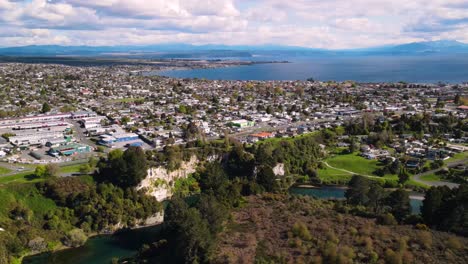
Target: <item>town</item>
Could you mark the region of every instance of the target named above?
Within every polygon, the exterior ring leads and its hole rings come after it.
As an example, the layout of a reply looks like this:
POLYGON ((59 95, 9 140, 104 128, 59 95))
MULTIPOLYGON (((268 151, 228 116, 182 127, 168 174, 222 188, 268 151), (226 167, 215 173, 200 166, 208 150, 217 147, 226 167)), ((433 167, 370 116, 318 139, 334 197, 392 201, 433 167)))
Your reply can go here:
MULTIPOLYGON (((176 79, 150 75, 152 68, 148 66, 78 67, 55 65, 4 64, 0 68, 0 96, 3 102, 0 112, 0 157, 10 163, 56 163, 85 158, 99 152, 107 152, 111 149, 137 146, 147 149, 162 149, 165 145, 182 144, 195 140, 213 140, 228 136, 244 143, 252 143, 272 137, 292 137, 326 128, 345 126, 362 119, 369 123, 394 121, 403 116, 424 115, 431 119, 430 125, 435 127, 445 125, 436 121, 448 116, 462 122, 467 118, 468 106, 461 104, 460 99, 467 96, 468 84, 440 84, 374 83, 298 81, 213 81, 198 79, 176 79)), ((431 139, 436 135, 397 134, 388 145, 414 158, 407 163, 408 167, 418 166, 416 158, 446 159, 455 154, 465 151, 468 135, 462 133, 443 133, 436 136, 446 144, 431 139)), ((364 157, 374 159, 391 156, 390 152, 366 143, 367 135, 358 135, 359 145, 364 157)), ((337 146, 349 147, 348 135, 342 135, 337 146)))

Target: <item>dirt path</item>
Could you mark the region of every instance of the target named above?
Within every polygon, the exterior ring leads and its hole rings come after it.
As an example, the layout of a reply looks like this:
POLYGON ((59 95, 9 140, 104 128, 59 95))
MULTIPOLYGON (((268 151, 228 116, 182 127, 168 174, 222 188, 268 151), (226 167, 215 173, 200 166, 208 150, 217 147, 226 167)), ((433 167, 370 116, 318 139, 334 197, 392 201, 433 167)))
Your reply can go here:
POLYGON ((357 173, 347 170, 334 167, 328 164, 327 162, 323 161, 324 164, 328 167, 332 169, 333 169, 344 172, 354 175, 358 175, 371 178, 375 178, 382 179, 382 177, 381 177, 370 175, 361 174, 357 173))

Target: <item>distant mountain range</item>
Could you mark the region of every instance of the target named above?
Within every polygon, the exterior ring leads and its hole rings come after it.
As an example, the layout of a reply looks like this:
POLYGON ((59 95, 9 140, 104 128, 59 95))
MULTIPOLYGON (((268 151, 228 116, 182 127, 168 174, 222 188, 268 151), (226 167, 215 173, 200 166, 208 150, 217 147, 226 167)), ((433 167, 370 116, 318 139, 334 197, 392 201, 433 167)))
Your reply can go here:
POLYGON ((14 47, 0 48, 0 55, 7 56, 110 56, 164 58, 194 58, 251 57, 255 54, 272 55, 286 55, 295 54, 296 56, 319 55, 411 55, 438 54, 463 53, 468 53, 468 44, 463 43, 451 40, 441 40, 439 41, 418 42, 406 44, 360 49, 336 50, 317 49, 292 46, 271 45, 249 46, 209 45, 197 45, 174 43, 176 44, 164 44, 141 46, 70 46, 48 45, 37 45, 14 47))

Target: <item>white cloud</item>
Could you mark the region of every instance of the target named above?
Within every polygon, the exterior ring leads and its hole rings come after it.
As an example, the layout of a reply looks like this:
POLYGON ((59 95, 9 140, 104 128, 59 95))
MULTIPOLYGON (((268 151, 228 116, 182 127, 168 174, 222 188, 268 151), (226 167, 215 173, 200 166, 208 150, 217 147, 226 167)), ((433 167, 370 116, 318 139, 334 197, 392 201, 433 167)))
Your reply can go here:
POLYGON ((32 44, 84 44, 93 45, 148 44, 170 42, 234 44, 272 44, 295 45, 324 48, 352 48, 446 38, 468 41, 468 3, 464 0, 327 0, 150 0, 40 0, 24 1, 0 0, 0 46, 32 44))

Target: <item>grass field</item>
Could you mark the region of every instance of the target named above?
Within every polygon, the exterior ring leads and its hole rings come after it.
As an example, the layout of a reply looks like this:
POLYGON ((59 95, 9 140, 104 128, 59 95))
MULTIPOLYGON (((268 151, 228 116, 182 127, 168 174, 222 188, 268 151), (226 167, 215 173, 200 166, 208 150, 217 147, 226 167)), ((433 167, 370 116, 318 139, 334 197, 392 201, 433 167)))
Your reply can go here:
MULTIPOLYGON (((43 178, 39 178, 34 176, 34 172, 22 172, 15 174, 7 176, 0 176, 0 185, 8 184, 13 183, 32 183, 39 182, 44 180, 43 178)), ((60 167, 59 174, 70 174, 79 172, 79 171, 81 164, 77 164, 79 165, 72 165, 68 166, 60 167)))
POLYGON ((445 161, 446 163, 449 162, 454 162, 466 159, 468 159, 468 151, 466 151, 464 152, 455 154, 454 156, 450 158, 445 161))
POLYGON ((430 182, 433 181, 441 181, 441 180, 440 176, 434 174, 431 174, 427 175, 421 176, 421 180, 430 182))
POLYGON ((2 167, 0 167, 0 175, 9 173, 12 171, 10 169, 2 167))
POLYGON ((377 160, 369 160, 359 156, 355 154, 346 154, 342 155, 338 155, 329 158, 325 160, 329 165, 333 167, 350 171, 358 174, 369 175, 374 175, 374 171, 379 168, 377 160))
POLYGON ((0 185, 14 183, 32 183, 42 181, 43 179, 35 177, 33 172, 24 172, 20 173, 8 176, 4 176, 0 177, 0 185))
POLYGON ((344 183, 348 182, 352 177, 352 174, 340 171, 335 169, 330 168, 326 168, 324 169, 320 169, 317 171, 318 177, 323 183, 331 184, 344 183))
POLYGON ((72 165, 68 166, 60 167, 60 173, 65 174, 76 173, 80 171, 80 166, 81 168, 82 164, 77 164, 79 165, 72 165))

